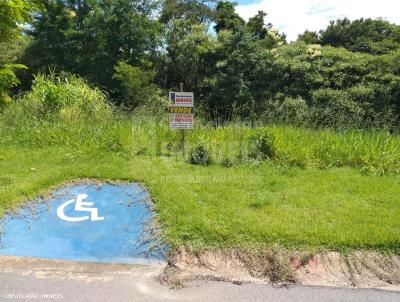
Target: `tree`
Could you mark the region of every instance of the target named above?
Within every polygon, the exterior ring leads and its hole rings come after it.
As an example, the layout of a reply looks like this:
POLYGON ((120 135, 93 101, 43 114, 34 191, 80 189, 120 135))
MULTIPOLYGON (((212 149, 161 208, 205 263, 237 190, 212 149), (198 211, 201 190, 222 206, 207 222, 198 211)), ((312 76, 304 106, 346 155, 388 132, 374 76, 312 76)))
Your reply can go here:
POLYGON ((149 70, 145 70, 140 67, 132 66, 126 63, 121 61, 115 66, 113 78, 121 83, 121 93, 124 97, 124 105, 129 108, 133 109, 141 105, 152 102, 160 96, 160 92, 157 86, 153 83, 155 76, 155 71, 151 69, 149 70))
POLYGON ((297 40, 299 42, 303 42, 307 44, 318 44, 320 43, 318 34, 314 31, 310 31, 306 30, 303 34, 299 34, 297 40))
POLYGON ((269 49, 275 48, 280 45, 286 43, 286 37, 284 34, 280 34, 277 30, 273 29, 271 22, 266 24, 264 19, 268 15, 262 11, 258 11, 258 14, 248 20, 247 27, 251 34, 252 34, 259 39, 263 41, 264 46, 269 49))
POLYGON ((34 39, 32 46, 26 51, 26 61, 29 62, 34 72, 38 70, 44 72, 51 66, 64 71, 81 75, 93 82, 106 88, 113 94, 116 84, 112 79, 114 68, 118 61, 123 61, 136 66, 149 57, 152 52, 159 46, 161 27, 158 21, 151 16, 157 8, 157 1, 121 0, 40 0, 44 8, 41 14, 36 15, 31 28, 27 31, 34 39))
POLYGON ((352 51, 359 51, 374 54, 383 54, 400 48, 400 26, 381 19, 360 19, 352 21, 346 18, 333 21, 330 24, 325 30, 320 31, 320 40, 322 45, 330 45, 336 47, 344 47, 352 51))
POLYGON ((268 15, 263 11, 258 11, 257 15, 256 15, 248 20, 247 27, 249 28, 250 32, 256 36, 260 39, 264 39, 267 37, 268 31, 272 28, 272 24, 271 23, 265 24, 264 18, 268 15))
POLYGON ((215 9, 214 16, 216 24, 214 28, 218 34, 222 30, 231 30, 233 31, 245 24, 244 20, 235 12, 235 3, 227 1, 219 1, 215 9))
POLYGON ((3 43, 19 37, 21 33, 21 29, 20 25, 25 23, 29 21, 32 16, 32 12, 35 7, 33 1, 27 0, 7 0, 0 2, 0 36, 2 44, 3 43))
POLYGON ((22 40, 21 31, 21 26, 30 20, 35 7, 33 2, 28 0, 9 0, 0 2, 0 84, 0 111, 6 104, 11 102, 11 98, 9 96, 9 92, 12 87, 17 85, 19 81, 15 74, 15 69, 21 69, 26 67, 20 64, 15 64, 15 50, 20 50, 18 40, 22 40))
POLYGON ((160 20, 163 23, 167 23, 173 19, 183 19, 188 20, 192 24, 210 23, 212 17, 212 13, 211 4, 216 0, 166 0, 162 9, 160 20))
POLYGON ((164 82, 167 88, 179 88, 179 83, 184 81, 186 89, 193 91, 198 95, 202 95, 202 81, 213 70, 213 66, 215 62, 216 49, 216 38, 208 33, 208 26, 202 24, 192 25, 189 20, 181 20, 175 19, 170 22, 166 31, 166 52, 163 56, 158 70, 162 73, 165 78, 164 82))
POLYGON ((395 62, 399 57, 397 53, 379 56, 358 52, 352 52, 343 48, 336 48, 328 46, 322 47, 318 45, 307 45, 302 42, 284 46, 278 49, 271 73, 274 78, 274 83, 268 87, 277 103, 282 101, 279 95, 283 94, 283 98, 300 98, 305 101, 309 108, 310 122, 315 125, 342 128, 357 127, 361 128, 370 127, 390 127, 394 125, 399 114, 399 97, 400 77, 395 62))
POLYGON ((255 119, 255 116, 262 111, 262 103, 265 98, 269 94, 268 83, 272 81, 270 70, 272 65, 273 53, 263 46, 263 41, 247 31, 246 28, 239 28, 236 32, 222 31, 218 37, 218 58, 213 71, 205 81, 207 84, 207 108, 214 118, 221 117, 224 119, 237 118, 248 118, 255 119))

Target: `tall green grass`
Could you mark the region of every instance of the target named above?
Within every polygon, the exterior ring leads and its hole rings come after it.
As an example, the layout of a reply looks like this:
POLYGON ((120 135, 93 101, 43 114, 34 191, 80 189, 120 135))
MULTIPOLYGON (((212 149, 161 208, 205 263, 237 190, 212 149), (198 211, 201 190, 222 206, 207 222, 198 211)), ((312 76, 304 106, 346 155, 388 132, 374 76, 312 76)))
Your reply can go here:
MULTIPOLYGON (((64 77, 52 75, 48 77, 38 76, 35 80, 32 91, 23 96, 0 115, 0 144, 5 145, 16 145, 29 147, 66 146, 73 152, 104 150, 123 152, 129 155, 168 156, 181 157, 180 146, 180 131, 168 128, 167 112, 162 118, 130 116, 117 112, 109 103, 105 94, 96 88, 91 87, 81 79, 74 77, 64 77)), ((246 163, 258 164, 260 161, 251 157, 251 138, 256 135, 265 134, 272 138, 274 153, 272 160, 279 164, 309 167, 327 168, 332 167, 351 167, 359 169, 364 173, 380 174, 400 173, 400 136, 377 130, 362 131, 356 130, 337 132, 333 130, 316 130, 290 126, 272 125, 253 128, 239 124, 233 124, 217 128, 207 125, 198 124, 195 129, 186 131, 186 147, 187 153, 196 146, 203 145, 208 151, 214 164, 230 166, 246 163)))
MULTIPOLYGON (((255 134, 262 132, 267 133, 274 138, 275 156, 273 160, 280 164, 308 167, 326 168, 333 167, 350 167, 361 169, 362 173, 369 173, 383 175, 389 173, 400 173, 400 136, 378 131, 357 131, 337 132, 330 130, 315 130, 295 127, 274 125, 255 128, 244 126, 232 125, 217 129, 205 126, 186 131, 186 146, 187 154, 193 148, 200 144, 204 145, 209 152, 214 164, 233 165, 244 163, 259 163, 249 157, 250 137, 255 134)), ((6 126, 0 121, 0 144, 13 145, 13 144, 35 148, 49 146, 65 146, 70 148, 72 152, 82 150, 109 150, 126 153, 130 155, 166 156, 181 157, 180 146, 180 131, 170 129, 166 123, 157 124, 150 121, 144 122, 133 119, 118 117, 103 123, 94 123, 82 121, 47 122, 34 125, 19 125, 12 127, 6 126)))
POLYGON ((3 121, 10 125, 36 123, 47 121, 58 122, 58 121, 81 120, 86 119, 95 122, 102 122, 112 117, 112 108, 110 103, 108 102, 106 94, 97 88, 91 86, 82 79, 76 76, 59 76, 52 74, 45 76, 39 74, 35 78, 31 91, 20 98, 2 114, 3 121))

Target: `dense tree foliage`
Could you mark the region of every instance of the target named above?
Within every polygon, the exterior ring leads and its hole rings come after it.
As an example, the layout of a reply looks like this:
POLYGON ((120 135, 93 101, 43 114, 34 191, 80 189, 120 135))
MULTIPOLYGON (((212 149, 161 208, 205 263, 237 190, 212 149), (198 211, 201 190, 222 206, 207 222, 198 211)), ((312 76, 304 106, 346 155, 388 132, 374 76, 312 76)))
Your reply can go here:
POLYGON ((156 7, 156 3, 152 1, 120 0, 104 0, 100 1, 86 0, 41 0, 44 10, 36 16, 28 33, 33 37, 34 41, 27 53, 25 60, 29 62, 34 71, 45 71, 50 65, 57 69, 82 75, 94 83, 102 85, 112 91, 115 87, 111 79, 115 65, 121 60, 131 64, 139 64, 141 60, 146 59, 149 55, 159 44, 160 25, 152 16, 153 11, 156 7))
POLYGON ((272 63, 270 50, 264 47, 260 40, 251 33, 243 29, 233 32, 225 32, 218 37, 218 47, 216 52, 219 56, 212 74, 207 78, 204 93, 207 97, 207 110, 214 116, 220 116, 224 118, 244 118, 248 117, 254 120, 256 113, 259 113, 260 101, 264 99, 265 95, 269 93, 265 88, 265 83, 270 79, 271 73, 269 73, 272 63))
POLYGON ((320 42, 319 37, 317 32, 313 31, 306 30, 303 34, 299 34, 298 37, 297 41, 299 41, 303 42, 307 44, 319 44, 320 42))
POLYGON ((212 17, 212 11, 211 4, 214 0, 166 0, 163 7, 160 18, 160 22, 167 23, 171 20, 176 19, 182 19, 189 20, 192 24, 207 23, 211 21, 212 17))
POLYGON ((219 1, 217 4, 214 15, 216 25, 213 27, 218 34, 222 30, 231 30, 233 31, 243 26, 245 21, 235 12, 235 3, 230 2, 226 1, 219 1))
POLYGON ((263 11, 258 11, 258 14, 253 17, 249 19, 247 25, 250 31, 255 35, 261 39, 265 39, 268 33, 268 30, 272 28, 272 24, 271 23, 265 24, 264 18, 268 15, 263 11))
POLYGON ((155 75, 155 71, 151 69, 146 70, 140 67, 130 65, 122 61, 115 66, 115 71, 112 79, 119 81, 121 90, 120 92, 123 97, 123 102, 126 107, 131 108, 135 108, 145 103, 149 103, 154 102, 155 99, 159 97, 157 86, 153 83, 155 75))
POLYGON ((29 0, 6 0, 0 2, 0 32, 1 42, 5 42, 19 37, 21 30, 20 25, 25 23, 30 20, 32 15, 32 11, 35 6, 33 1, 29 0))
POLYGON ((335 47, 343 47, 349 50, 359 52, 364 52, 372 54, 384 54, 399 49, 400 45, 400 26, 381 19, 360 19, 352 21, 346 18, 333 21, 331 21, 328 27, 318 33, 306 30, 303 34, 299 35, 298 40, 310 44, 316 44, 327 45, 335 47))
POLYGON ((324 47, 300 43, 280 48, 275 65, 277 77, 275 82, 277 97, 270 102, 276 107, 288 101, 293 104, 293 99, 300 100, 302 110, 306 110, 310 123, 318 125, 327 125, 336 127, 365 126, 395 126, 400 113, 399 109, 400 75, 394 62, 399 59, 399 52, 384 56, 376 56, 362 53, 352 52, 342 48, 324 47))
POLYGON ((26 68, 22 65, 15 62, 21 50, 21 45, 23 45, 21 33, 21 26, 31 19, 35 4, 33 1, 25 0, 8 0, 0 2, 0 109, 8 103, 12 101, 8 94, 10 89, 19 83, 14 71, 16 69, 26 68))
MULTIPOLYGON (((351 21, 346 18, 331 22, 327 28, 318 32, 306 31, 298 37, 298 41, 287 44, 284 34, 274 29, 266 12, 260 11, 246 22, 235 11, 235 4, 228 1, 180 0, 167 0, 162 3, 156 0, 36 0, 42 10, 32 16, 32 2, 15 0, 0 3, 0 13, 4 14, 6 5, 10 14, 0 20, 2 37, 0 63, 3 70, 25 49, 24 62, 29 68, 28 75, 53 70, 80 75, 92 84, 99 85, 111 95, 113 102, 130 110, 145 106, 153 109, 158 106, 164 108, 163 98, 169 90, 179 90, 179 83, 184 82, 186 91, 195 91, 197 114, 207 119, 222 121, 237 119, 253 122, 257 121, 290 123, 341 128, 356 127, 368 127, 397 128, 400 114, 400 27, 381 19, 362 19, 351 21), (30 26, 25 28, 27 36, 21 36, 19 24, 30 20, 30 26), (26 3, 20 12, 14 11, 11 4, 26 3), (9 39, 17 34, 21 39, 9 39)), ((3 82, 0 90, 6 91, 17 82, 3 82)))
POLYGON ((400 26, 388 22, 380 19, 375 20, 369 19, 362 19, 351 21, 345 18, 334 22, 332 21, 326 30, 321 31, 320 35, 321 45, 329 45, 337 47, 344 47, 353 51, 360 51, 375 54, 384 54, 399 48, 400 44, 400 26))

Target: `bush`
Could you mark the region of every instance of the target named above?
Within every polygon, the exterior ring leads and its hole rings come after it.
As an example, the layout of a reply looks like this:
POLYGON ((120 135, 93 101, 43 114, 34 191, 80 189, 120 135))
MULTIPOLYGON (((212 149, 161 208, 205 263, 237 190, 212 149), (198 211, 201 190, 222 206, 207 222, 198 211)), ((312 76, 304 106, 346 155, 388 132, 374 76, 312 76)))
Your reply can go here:
POLYGON ((352 126, 356 127, 362 125, 366 114, 365 110, 366 104, 361 103, 354 101, 346 90, 324 89, 320 89, 312 92, 313 112, 312 120, 316 126, 329 126, 337 128, 348 128, 352 126))
POLYGON ((9 94, 10 89, 20 83, 16 76, 14 72, 14 69, 21 69, 26 68, 26 67, 20 64, 5 64, 3 67, 1 63, 0 64, 0 112, 5 109, 5 107, 11 104, 12 100, 9 94))
POLYGON ((298 124, 298 119, 305 119, 304 125, 341 129, 356 128, 360 129, 377 127, 387 129, 398 128, 396 116, 400 113, 400 108, 398 104, 400 81, 399 71, 395 62, 398 62, 399 54, 395 52, 383 56, 376 56, 364 53, 352 52, 342 48, 335 48, 327 46, 320 48, 302 43, 294 43, 278 48, 277 54, 272 73, 275 75, 272 85, 268 86, 271 93, 265 100, 274 100, 266 102, 265 118, 282 123, 298 124))
POLYGON ((279 123, 295 125, 306 125, 309 121, 309 116, 310 110, 306 102, 303 98, 299 96, 296 98, 286 97, 282 94, 278 94, 273 100, 267 101, 267 106, 262 118, 265 121, 275 123, 279 123))
POLYGON ((113 79, 120 83, 120 92, 124 97, 124 105, 130 109, 134 109, 140 106, 152 104, 160 98, 160 89, 153 82, 156 72, 153 70, 146 70, 140 67, 130 65, 121 61, 114 67, 113 79))
POLYGON ((274 140, 272 136, 266 132, 260 131, 250 136, 249 141, 250 145, 249 152, 249 157, 254 159, 263 160, 269 158, 271 159, 274 158, 275 154, 274 140))
POLYGON ((203 144, 199 144, 192 149, 189 155, 189 156, 188 160, 190 164, 197 165, 209 165, 211 162, 211 158, 209 152, 203 144))
POLYGON ((85 120, 96 122, 107 120, 112 117, 112 108, 107 99, 106 95, 100 89, 91 87, 81 78, 74 76, 58 76, 53 74, 49 76, 38 75, 35 79, 31 91, 23 96, 5 110, 3 118, 10 125, 20 122, 32 121, 41 122, 48 121, 46 122, 85 120))

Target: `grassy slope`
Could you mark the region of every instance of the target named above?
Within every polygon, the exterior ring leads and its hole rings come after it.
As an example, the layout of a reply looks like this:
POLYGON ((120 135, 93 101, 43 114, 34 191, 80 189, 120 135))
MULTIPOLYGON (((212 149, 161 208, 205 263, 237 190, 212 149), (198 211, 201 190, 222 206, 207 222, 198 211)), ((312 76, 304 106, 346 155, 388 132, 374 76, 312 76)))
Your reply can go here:
POLYGON ((261 246, 273 242, 301 248, 375 248, 400 252, 400 205, 398 198, 400 191, 400 178, 396 176, 362 176, 358 171, 346 168, 323 170, 292 168, 267 164, 260 166, 243 165, 232 168, 215 165, 208 167, 197 167, 169 158, 130 157, 122 153, 92 153, 76 152, 67 148, 46 148, 38 149, 14 147, 2 147, 0 151, 0 215, 6 209, 17 205, 28 198, 44 192, 51 186, 72 178, 87 177, 139 180, 145 182, 156 201, 157 210, 165 228, 165 238, 173 245, 185 244, 197 247, 227 247, 255 245, 261 246))
MULTIPOLYGON (((276 150, 276 162, 303 167, 350 167, 363 170, 364 174, 400 174, 400 135, 394 135, 381 131, 355 131, 337 132, 330 130, 316 130, 287 126, 272 126, 251 128, 241 125, 231 125, 217 129, 201 126, 186 133, 186 147, 187 151, 201 142, 207 147, 215 164, 229 161, 244 163, 249 152, 249 137, 259 132, 271 135, 275 138, 274 143, 276 150)), ((166 120, 157 129, 154 122, 123 119, 97 123, 88 121, 78 122, 47 123, 34 126, 30 125, 18 126, 11 128, 3 127, 0 119, 0 145, 14 145, 18 147, 24 146, 32 148, 40 148, 44 146, 64 146, 73 150, 79 150, 82 146, 96 154, 99 149, 106 150, 124 151, 129 153, 153 156, 163 154, 174 155, 179 151, 180 141, 179 131, 169 128, 166 120)))

